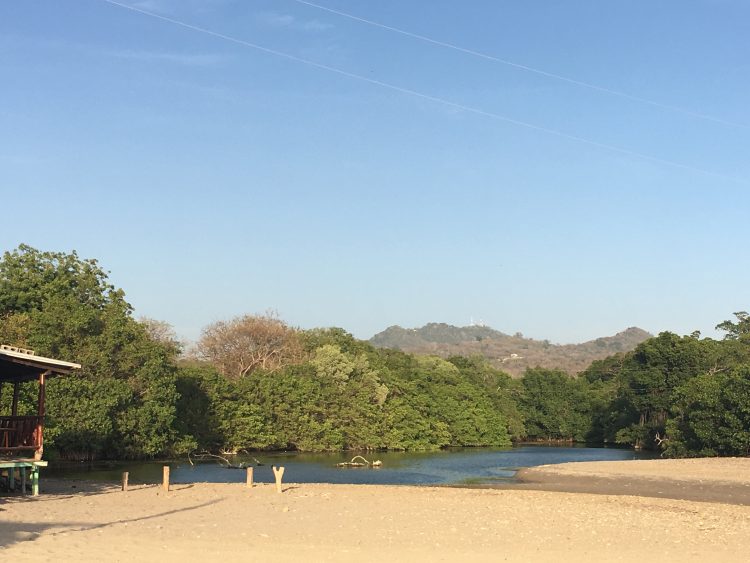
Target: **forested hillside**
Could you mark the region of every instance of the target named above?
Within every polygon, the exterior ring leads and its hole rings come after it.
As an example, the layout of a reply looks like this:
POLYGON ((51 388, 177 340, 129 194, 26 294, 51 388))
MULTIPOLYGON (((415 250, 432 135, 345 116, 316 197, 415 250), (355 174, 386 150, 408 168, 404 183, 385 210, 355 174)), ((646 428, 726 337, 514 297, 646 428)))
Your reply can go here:
POLYGON ((520 333, 509 335, 484 326, 457 327, 442 323, 430 323, 418 329, 409 329, 393 326, 373 336, 370 341, 375 347, 396 349, 415 354, 430 354, 442 357, 479 355, 488 359, 492 365, 514 376, 521 376, 527 369, 539 367, 562 370, 570 374, 575 374, 584 370, 595 360, 602 359, 612 354, 631 351, 639 344, 652 336, 641 328, 631 327, 613 336, 600 338, 579 344, 553 344, 546 340, 537 340, 523 337, 520 333))
MULTIPOLYGON (((727 336, 722 340, 663 333, 634 347, 594 362, 576 378, 559 369, 531 368, 515 379, 480 355, 428 356, 375 347, 337 328, 298 330, 272 315, 245 315, 206 326, 195 350, 186 355, 164 322, 136 320, 122 290, 112 286, 98 262, 70 253, 43 252, 23 245, 0 259, 0 342, 33 349, 40 354, 82 363, 81 373, 52 379, 48 384, 47 449, 69 459, 158 457, 184 454, 190 451, 234 452, 255 449, 293 449, 311 451, 354 449, 434 449, 449 446, 508 446, 512 440, 579 441, 658 449, 669 456, 750 454, 750 317, 743 311, 718 326, 727 336)), ((33 411, 36 391, 33 384, 22 389, 22 410, 33 411)), ((8 412, 12 393, 0 388, 0 410, 8 412)))

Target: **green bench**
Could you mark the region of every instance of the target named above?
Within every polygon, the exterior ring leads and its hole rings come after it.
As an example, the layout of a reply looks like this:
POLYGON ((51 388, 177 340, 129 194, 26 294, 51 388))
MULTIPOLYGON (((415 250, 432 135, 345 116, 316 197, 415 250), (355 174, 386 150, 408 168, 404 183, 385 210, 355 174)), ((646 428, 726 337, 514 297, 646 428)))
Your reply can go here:
POLYGON ((9 491, 14 491, 16 488, 16 473, 18 473, 22 495, 27 493, 27 485, 31 485, 31 491, 33 496, 38 496, 39 492, 39 475, 40 467, 47 467, 47 461, 23 460, 4 460, 0 459, 0 475, 7 479, 7 486, 9 491), (7 473, 7 477, 3 474, 7 473))

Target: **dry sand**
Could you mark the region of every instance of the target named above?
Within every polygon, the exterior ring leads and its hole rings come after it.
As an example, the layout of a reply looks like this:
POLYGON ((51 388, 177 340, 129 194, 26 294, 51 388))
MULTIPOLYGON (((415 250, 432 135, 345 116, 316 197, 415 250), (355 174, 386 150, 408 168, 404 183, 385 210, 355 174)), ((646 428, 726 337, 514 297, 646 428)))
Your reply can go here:
MULTIPOLYGON (((429 487, 289 484, 281 495, 270 485, 257 485, 251 490, 240 484, 174 485, 168 494, 155 486, 140 486, 122 494, 118 488, 43 479, 44 493, 38 498, 5 497, 0 500, 0 560, 5 561, 299 561, 645 561, 747 561, 750 548, 750 506, 682 500, 522 490, 465 489, 429 487)), ((740 487, 748 483, 748 460, 668 460, 650 462, 609 462, 555 466, 556 471, 584 472, 599 477, 630 475, 643 472, 654 479, 676 474, 709 481, 715 475, 740 487)))
POLYGON ((750 458, 716 458, 710 459, 660 460, 642 460, 622 462, 582 462, 540 466, 522 470, 519 475, 522 482, 516 489, 523 489, 615 495, 632 495, 735 504, 750 506, 750 458))
POLYGON ((699 458, 695 459, 667 460, 662 459, 650 460, 580 462, 538 466, 530 470, 533 471, 559 475, 580 476, 595 476, 615 478, 632 477, 698 482, 719 482, 746 485, 750 484, 750 458, 699 458))

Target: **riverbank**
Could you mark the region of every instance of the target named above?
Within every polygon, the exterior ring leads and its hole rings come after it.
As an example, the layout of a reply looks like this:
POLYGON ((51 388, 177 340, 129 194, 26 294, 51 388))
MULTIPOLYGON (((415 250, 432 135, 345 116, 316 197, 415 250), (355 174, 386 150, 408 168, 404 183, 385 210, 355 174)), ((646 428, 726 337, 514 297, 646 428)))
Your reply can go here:
MULTIPOLYGON (((46 480, 42 497, 5 497, 0 500, 0 559, 11 561, 180 561, 191 560, 220 561, 252 558, 266 562, 303 560, 312 561, 578 561, 585 560, 736 561, 745 559, 750 533, 750 507, 669 499, 520 490, 466 489, 431 487, 308 484, 288 484, 281 495, 269 484, 247 489, 241 484, 175 485, 168 494, 156 486, 139 486, 123 494, 117 487, 80 482, 46 480)), ((671 459, 656 468, 664 474, 675 470, 671 459)), ((630 471, 629 465, 637 462, 619 462, 617 472, 630 471)))
POLYGON ((634 495, 658 498, 666 498, 705 502, 715 502, 750 506, 750 458, 702 458, 696 459, 664 460, 638 460, 622 462, 597 462, 569 463, 523 468, 517 475, 519 482, 514 488, 560 492, 611 495, 634 495))

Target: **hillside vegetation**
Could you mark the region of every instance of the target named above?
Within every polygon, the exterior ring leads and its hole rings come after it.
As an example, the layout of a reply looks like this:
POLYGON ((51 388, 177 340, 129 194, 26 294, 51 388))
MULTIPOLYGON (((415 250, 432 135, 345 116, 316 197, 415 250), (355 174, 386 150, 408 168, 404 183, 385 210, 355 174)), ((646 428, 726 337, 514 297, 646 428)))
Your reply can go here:
POLYGON ((613 336, 598 338, 584 343, 562 345, 526 338, 519 334, 512 336, 484 326, 457 327, 442 323, 431 323, 417 329, 407 329, 397 326, 393 326, 373 336, 369 342, 376 347, 395 349, 414 354, 428 354, 442 357, 478 355, 488 359, 492 365, 514 376, 521 376, 527 369, 538 367, 561 370, 571 374, 576 374, 586 369, 592 362, 617 353, 632 351, 637 345, 651 337, 650 333, 633 326, 613 336))
MULTIPOLYGON (((206 326, 195 352, 185 355, 164 322, 135 319, 123 291, 113 286, 97 261, 22 246, 0 258, 0 341, 82 364, 81 373, 52 378, 48 385, 46 446, 58 456, 71 459, 164 457, 193 451, 228 452, 256 449, 319 451, 378 449, 423 450, 454 446, 510 446, 511 440, 574 441, 657 449, 670 456, 750 455, 750 316, 743 311, 717 326, 726 336, 720 340, 664 332, 625 351, 627 339, 602 339, 586 344, 613 354, 594 362, 576 377, 560 369, 534 366, 515 379, 481 355, 455 355, 444 358, 376 347, 337 328, 298 330, 272 315, 243 315, 206 326)), ((457 328, 430 324, 423 333, 437 345, 459 346, 472 336, 477 344, 500 339, 495 331, 482 327, 457 328)), ((21 386, 19 415, 35 413, 35 383, 21 386)), ((14 392, 0 388, 0 412, 9 413, 14 392)), ((639 331, 626 331, 627 338, 643 336, 639 331)))

